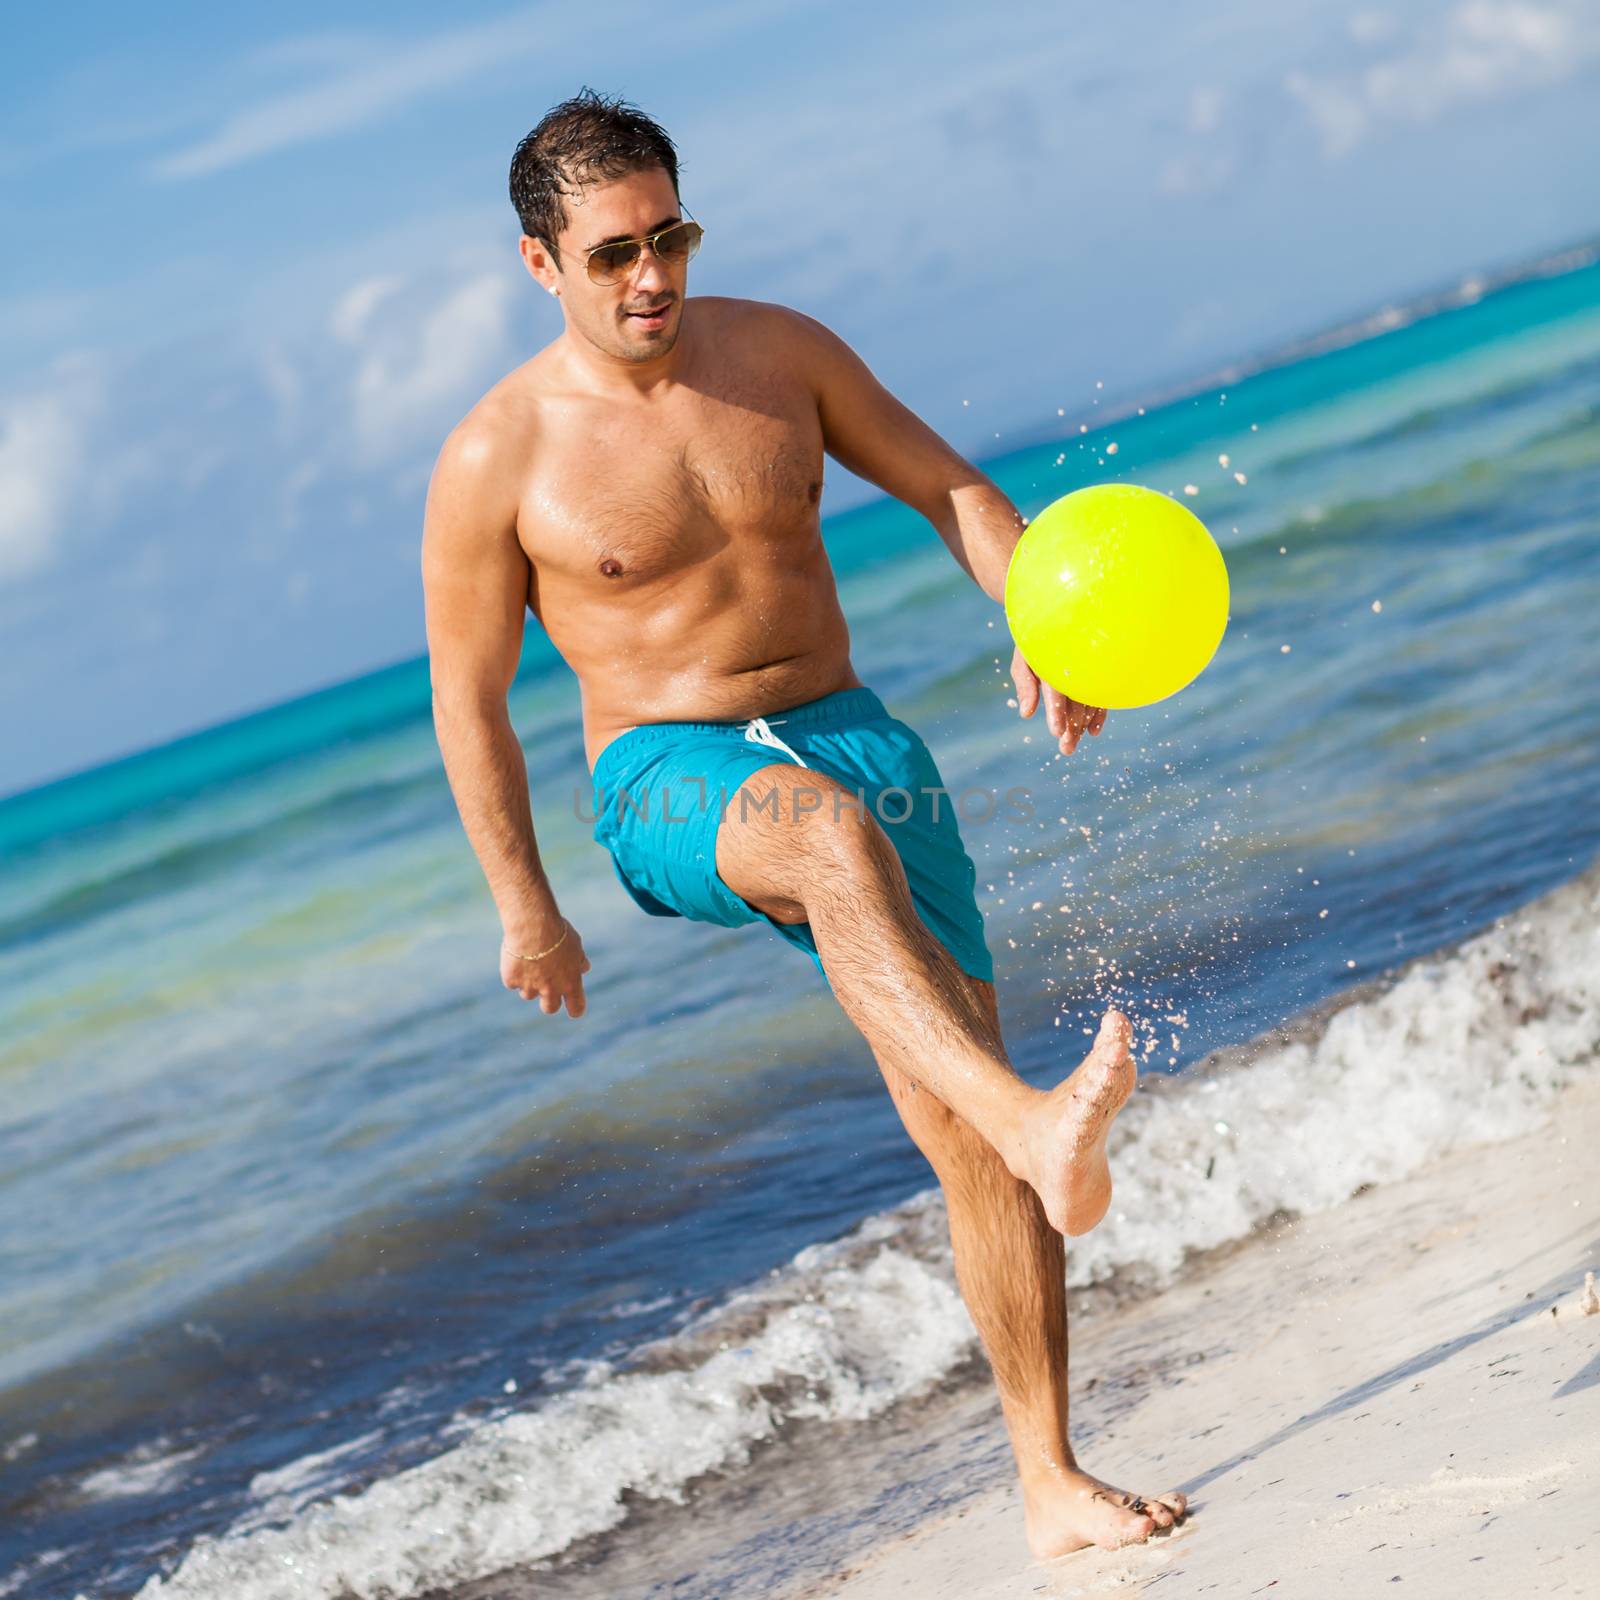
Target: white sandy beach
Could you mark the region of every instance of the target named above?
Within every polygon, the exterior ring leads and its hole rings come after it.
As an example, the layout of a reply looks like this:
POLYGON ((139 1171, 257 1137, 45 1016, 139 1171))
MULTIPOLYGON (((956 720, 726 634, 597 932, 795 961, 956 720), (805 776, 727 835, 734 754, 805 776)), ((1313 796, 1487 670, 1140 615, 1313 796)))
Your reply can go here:
POLYGON ((1017 1493, 995 1490, 863 1558, 812 1594, 867 1600, 1147 1594, 1359 1600, 1389 1594, 1428 1600, 1600 1597, 1600 1307, 1585 1294, 1585 1274, 1600 1268, 1600 1083, 1585 1078, 1563 1092, 1547 1125, 1509 1142, 1461 1150, 1418 1172, 1221 1252, 1159 1297, 1080 1324, 1072 1348, 1076 1448, 1086 1469, 1143 1492, 1180 1487, 1192 1501, 1186 1524, 1119 1553, 1088 1550, 1042 1565, 1029 1559, 1017 1493))

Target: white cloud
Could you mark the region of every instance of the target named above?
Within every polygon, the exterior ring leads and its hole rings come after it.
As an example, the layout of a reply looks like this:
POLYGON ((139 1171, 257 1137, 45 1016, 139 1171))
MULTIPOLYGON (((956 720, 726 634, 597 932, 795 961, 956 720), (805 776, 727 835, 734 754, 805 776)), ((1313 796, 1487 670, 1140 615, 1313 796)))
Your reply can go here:
POLYGON ((207 136, 152 163, 150 175, 171 181, 210 175, 285 148, 369 125, 419 99, 454 88, 481 72, 549 44, 553 25, 539 13, 521 12, 478 26, 441 33, 399 45, 372 44, 366 51, 351 51, 347 36, 286 42, 275 47, 275 59, 343 68, 317 82, 276 94, 236 110, 207 136))
POLYGON ((1229 140, 1214 137, 1222 128, 1229 95, 1220 86, 1201 83, 1190 90, 1187 117, 1188 135, 1175 142, 1175 152, 1162 161, 1157 181, 1160 192, 1172 195, 1205 194, 1222 188, 1234 174, 1238 158, 1229 140))
POLYGON ((441 438, 456 419, 448 414, 451 407, 463 409, 478 397, 473 387, 495 376, 494 363, 505 359, 510 315, 518 282, 506 271, 483 270, 457 284, 430 312, 419 318, 413 308, 414 296, 401 296, 387 326, 374 331, 353 381, 354 424, 361 451, 369 463, 413 450, 419 430, 432 430, 441 438))
POLYGON ((263 384, 273 400, 280 442, 287 443, 293 438, 294 428, 301 414, 304 396, 304 386, 301 373, 279 339, 268 339, 259 351, 259 371, 263 384))
POLYGON ((87 469, 87 430, 104 403, 99 369, 82 357, 59 363, 53 385, 0 402, 0 581, 22 578, 49 567, 57 558, 79 485, 87 469))
POLYGON ((340 342, 351 345, 358 344, 376 310, 402 287, 402 279, 393 275, 369 278, 356 283, 338 301, 330 318, 330 331, 340 342))
POLYGON ((1393 36, 1399 27, 1393 17, 1387 13, 1372 11, 1363 11, 1355 14, 1348 19, 1348 30, 1352 39, 1365 44, 1377 43, 1393 36))
POLYGON ((1319 81, 1296 69, 1286 74, 1284 82, 1289 94, 1299 101, 1313 122, 1320 137, 1324 154, 1331 160, 1341 157, 1357 146, 1367 134, 1370 118, 1359 92, 1338 84, 1319 81))
MULTIPOLYGON (((1345 155, 1383 123, 1432 122, 1461 105, 1503 97, 1565 80, 1600 53, 1600 14, 1585 0, 1536 5, 1522 0, 1465 0, 1439 22, 1414 30, 1412 37, 1387 56, 1335 75, 1315 76, 1297 69, 1285 75, 1285 88, 1301 103, 1321 138, 1324 154, 1332 160, 1345 155)), ((1395 40, 1392 18, 1363 12, 1349 25, 1356 42, 1376 46, 1395 40)))
POLYGON ((1212 85, 1195 86, 1190 95, 1189 126, 1192 132, 1204 134, 1214 132, 1220 125, 1227 97, 1222 88, 1212 85))

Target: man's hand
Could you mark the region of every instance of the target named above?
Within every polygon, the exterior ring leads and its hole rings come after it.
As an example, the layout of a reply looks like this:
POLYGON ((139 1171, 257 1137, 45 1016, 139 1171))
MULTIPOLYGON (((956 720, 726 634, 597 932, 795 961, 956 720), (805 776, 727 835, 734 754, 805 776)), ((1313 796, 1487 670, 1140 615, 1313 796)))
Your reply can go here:
POLYGON ((1018 647, 1014 653, 1011 671, 1017 694, 1019 715, 1025 719, 1035 712, 1042 694, 1046 709, 1046 720, 1052 735, 1058 739, 1060 753, 1071 755, 1085 731, 1097 736, 1105 725, 1107 710, 1081 704, 1041 681, 1024 659, 1018 647))
POLYGON ((504 987, 520 992, 524 999, 538 998, 541 1011, 548 1015, 558 1013, 564 1000, 570 1017, 581 1018, 586 1008, 582 976, 592 966, 584 952, 576 929, 563 918, 559 927, 538 935, 531 931, 524 936, 507 933, 501 948, 501 976, 504 987), (562 942, 539 960, 524 960, 521 956, 543 950, 558 939, 562 942))

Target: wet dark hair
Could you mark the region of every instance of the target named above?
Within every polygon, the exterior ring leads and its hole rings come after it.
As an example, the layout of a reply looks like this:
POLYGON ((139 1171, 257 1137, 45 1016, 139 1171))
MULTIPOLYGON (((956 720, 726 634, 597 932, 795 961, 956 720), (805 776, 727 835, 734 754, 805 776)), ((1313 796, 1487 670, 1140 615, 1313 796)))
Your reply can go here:
POLYGON ((673 141, 657 123, 625 100, 608 98, 587 87, 551 109, 518 144, 510 166, 509 193, 524 233, 542 240, 559 266, 556 238, 568 222, 565 199, 590 183, 612 180, 657 166, 665 170, 678 193, 678 158, 673 141))

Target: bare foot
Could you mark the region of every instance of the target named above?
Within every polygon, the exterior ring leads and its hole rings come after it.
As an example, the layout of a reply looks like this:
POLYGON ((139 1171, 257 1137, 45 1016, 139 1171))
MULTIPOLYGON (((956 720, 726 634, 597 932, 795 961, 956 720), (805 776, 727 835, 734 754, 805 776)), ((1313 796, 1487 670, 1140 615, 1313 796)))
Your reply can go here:
POLYGON ((1024 1494, 1029 1548, 1036 1560, 1049 1560, 1092 1545, 1114 1550, 1128 1544, 1146 1541, 1158 1528, 1169 1528, 1184 1517, 1188 1504, 1185 1496, 1173 1490, 1148 1499, 1117 1489, 1088 1474, 1070 1468, 1051 1480, 1047 1488, 1024 1494))
POLYGON ((1137 1069, 1129 1051, 1132 1027, 1122 1012, 1107 1010, 1091 1052, 1068 1078, 1048 1094, 1044 1104, 1030 1117, 1024 1137, 1026 1171, 1019 1173, 1036 1191, 1052 1227, 1066 1235, 1084 1235, 1101 1220, 1109 1206, 1112 1188, 1104 1143, 1113 1118, 1126 1101, 1136 1082, 1137 1069))

